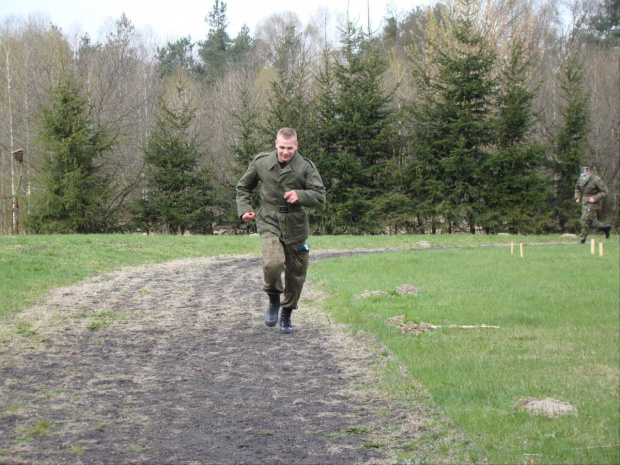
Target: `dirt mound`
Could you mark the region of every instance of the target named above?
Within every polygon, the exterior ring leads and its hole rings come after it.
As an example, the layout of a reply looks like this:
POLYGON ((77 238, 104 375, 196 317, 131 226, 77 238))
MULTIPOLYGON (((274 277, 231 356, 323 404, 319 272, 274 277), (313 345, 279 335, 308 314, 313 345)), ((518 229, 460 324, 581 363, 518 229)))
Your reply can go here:
POLYGON ((517 404, 517 408, 522 409, 535 416, 541 415, 550 418, 566 415, 578 415, 577 409, 569 403, 550 398, 541 399, 531 398, 524 398, 517 404))

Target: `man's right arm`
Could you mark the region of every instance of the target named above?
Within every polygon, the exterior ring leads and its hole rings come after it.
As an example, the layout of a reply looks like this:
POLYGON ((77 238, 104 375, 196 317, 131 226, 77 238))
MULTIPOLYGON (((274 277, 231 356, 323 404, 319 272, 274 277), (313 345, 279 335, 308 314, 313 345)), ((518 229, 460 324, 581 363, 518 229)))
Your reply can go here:
POLYGON ((249 166, 246 172, 238 182, 236 186, 236 201, 238 214, 239 218, 243 218, 244 214, 249 212, 253 212, 252 201, 253 190, 257 187, 259 179, 254 160, 252 161, 249 166))

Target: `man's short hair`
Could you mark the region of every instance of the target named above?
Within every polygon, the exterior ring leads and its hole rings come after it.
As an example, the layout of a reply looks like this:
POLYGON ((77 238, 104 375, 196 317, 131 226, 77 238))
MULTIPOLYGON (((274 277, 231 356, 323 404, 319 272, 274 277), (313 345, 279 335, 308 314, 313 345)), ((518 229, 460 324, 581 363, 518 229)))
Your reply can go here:
POLYGON ((284 127, 280 129, 277 134, 277 138, 292 139, 298 140, 297 139, 297 134, 295 130, 296 129, 284 127))

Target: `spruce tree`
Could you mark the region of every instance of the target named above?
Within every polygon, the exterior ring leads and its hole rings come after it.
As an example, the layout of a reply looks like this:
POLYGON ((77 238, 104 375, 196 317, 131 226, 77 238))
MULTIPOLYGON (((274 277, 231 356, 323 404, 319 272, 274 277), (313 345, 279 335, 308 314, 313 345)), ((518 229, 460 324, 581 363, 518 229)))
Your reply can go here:
POLYGON ((208 167, 200 165, 200 160, 206 157, 207 151, 202 147, 192 129, 192 124, 196 111, 187 95, 183 76, 179 76, 176 87, 176 94, 169 104, 162 98, 156 118, 155 127, 146 144, 143 151, 145 166, 145 191, 135 210, 135 223, 140 227, 150 230, 180 234, 187 232, 198 233, 212 233, 216 209, 214 189, 211 183, 213 175, 208 167))
MULTIPOLYGON (((325 44, 321 55, 321 59, 316 77, 318 92, 313 103, 313 117, 305 136, 307 142, 304 146, 304 153, 308 153, 319 169, 326 191, 329 192, 334 184, 338 182, 332 164, 334 157, 337 152, 339 139, 336 109, 334 105, 336 90, 336 85, 334 75, 335 59, 333 51, 329 45, 325 44)), ((330 213, 330 208, 325 206, 320 210, 309 210, 309 221, 314 233, 333 233, 335 229, 335 218, 330 213)))
POLYGON ((325 125, 318 143, 322 146, 317 152, 317 164, 327 190, 327 206, 321 213, 324 217, 321 221, 328 233, 372 233, 381 232, 383 227, 381 214, 384 210, 381 203, 384 193, 381 188, 381 177, 385 174, 386 162, 390 155, 389 139, 393 128, 393 120, 390 105, 393 93, 382 88, 381 78, 387 69, 387 62, 369 36, 352 23, 348 23, 341 40, 342 61, 324 60, 323 82, 317 113, 325 125))
MULTIPOLYGON (((274 134, 270 134, 267 140, 262 136, 264 128, 262 124, 261 111, 253 82, 254 74, 244 70, 239 70, 241 76, 237 84, 236 90, 237 100, 228 110, 232 121, 231 133, 233 141, 229 148, 235 157, 230 169, 230 182, 227 182, 221 193, 230 203, 223 221, 232 227, 238 227, 239 221, 234 203, 235 195, 235 185, 247 169, 249 164, 256 155, 265 151, 265 147, 273 147, 274 134)), ((249 232, 253 232, 257 229, 254 223, 249 223, 244 226, 249 232)), ((255 190, 254 195, 256 203, 259 203, 259 191, 255 190)))
POLYGON ((532 61, 526 56, 525 47, 521 41, 517 41, 511 49, 506 61, 502 66, 501 81, 501 90, 498 96, 499 111, 496 129, 496 150, 490 154, 483 168, 486 184, 484 191, 484 201, 486 210, 479 222, 487 232, 536 233, 544 232, 550 225, 550 212, 548 202, 551 192, 551 184, 541 173, 545 160, 545 147, 530 141, 529 136, 535 121, 532 108, 535 92, 529 88, 527 75, 532 61))
MULTIPOLYGON (((431 60, 431 68, 418 67, 416 76, 421 98, 413 104, 412 113, 415 126, 411 147, 413 159, 409 167, 412 194, 418 214, 430 221, 433 233, 441 222, 443 231, 448 232, 465 224, 469 232, 474 233, 479 216, 484 214, 484 177, 481 170, 488 158, 488 147, 493 141, 493 117, 491 110, 497 84, 492 73, 496 56, 481 32, 476 29, 473 15, 470 11, 457 20, 453 29, 448 29, 448 34, 440 41, 440 35, 429 38, 430 53, 425 57, 431 60)), ((463 1, 470 6, 474 1, 463 1)))
POLYGON ((310 64, 301 36, 294 25, 289 25, 286 30, 284 38, 278 45, 274 65, 276 77, 271 84, 271 91, 268 97, 267 118, 267 123, 264 128, 265 136, 272 138, 279 129, 283 127, 295 128, 301 140, 306 138, 308 125, 312 114, 309 95, 309 84, 311 79, 310 64))
MULTIPOLYGON (((231 149, 235 156, 235 167, 234 169, 236 178, 244 173, 252 159, 268 145, 265 138, 261 138, 261 132, 264 128, 261 125, 261 117, 260 110, 256 101, 255 89, 251 80, 253 76, 244 76, 241 81, 237 89, 237 94, 239 99, 236 105, 231 106, 229 113, 232 119, 233 123, 234 144, 231 149)), ((275 139, 273 132, 267 140, 271 141, 275 139)))
POLYGON ((42 109, 40 132, 37 143, 41 151, 40 163, 36 167, 34 194, 26 224, 35 233, 92 233, 105 232, 112 226, 111 213, 107 208, 111 189, 111 181, 104 173, 105 156, 111 149, 113 140, 106 128, 95 123, 92 116, 93 108, 86 97, 84 87, 74 75, 65 73, 52 91, 50 104, 42 109))
POLYGON ((587 137, 589 130, 589 115, 588 102, 583 89, 584 69, 576 55, 569 55, 566 60, 560 88, 564 105, 562 109, 562 125, 553 139, 555 157, 553 165, 556 179, 556 196, 555 203, 557 223, 561 231, 577 231, 579 227, 579 207, 574 200, 574 188, 579 175, 580 168, 585 162, 587 137))

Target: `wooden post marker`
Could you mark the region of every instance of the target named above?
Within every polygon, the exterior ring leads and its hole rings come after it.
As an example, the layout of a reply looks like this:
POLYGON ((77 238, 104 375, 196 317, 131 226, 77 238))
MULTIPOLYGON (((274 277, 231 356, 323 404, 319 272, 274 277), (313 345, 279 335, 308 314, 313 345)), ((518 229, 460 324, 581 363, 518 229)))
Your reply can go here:
POLYGON ((512 254, 514 254, 514 242, 511 242, 511 247, 510 245, 511 253, 512 254))
POLYGON ((592 239, 591 242, 591 254, 595 254, 595 239, 592 239))
POLYGON ((603 242, 599 242, 599 256, 603 257, 603 242))
POLYGON ((522 259, 524 255, 523 252, 523 243, 520 243, 520 255, 522 259))

